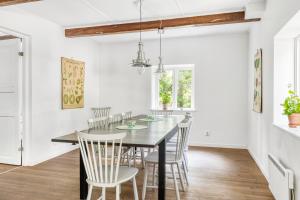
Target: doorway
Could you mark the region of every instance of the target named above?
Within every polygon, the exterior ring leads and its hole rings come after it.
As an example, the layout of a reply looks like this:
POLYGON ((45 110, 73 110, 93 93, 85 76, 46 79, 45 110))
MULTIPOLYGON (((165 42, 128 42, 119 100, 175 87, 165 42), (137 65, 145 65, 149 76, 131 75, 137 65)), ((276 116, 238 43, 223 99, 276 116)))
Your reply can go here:
POLYGON ((22 146, 23 124, 23 112, 22 114, 23 106, 23 89, 22 84, 23 80, 22 71, 23 54, 22 45, 22 39, 17 37, 0 32, 0 139, 0 163, 4 164, 15 165, 22 165, 22 152, 23 148, 22 146))

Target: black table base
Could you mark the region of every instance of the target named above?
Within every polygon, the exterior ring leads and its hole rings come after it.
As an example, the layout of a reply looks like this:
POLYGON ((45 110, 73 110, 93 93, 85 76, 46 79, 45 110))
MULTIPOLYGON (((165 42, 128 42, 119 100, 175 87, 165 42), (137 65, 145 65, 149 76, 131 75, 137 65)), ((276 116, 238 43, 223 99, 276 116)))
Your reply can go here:
POLYGON ((159 179, 158 188, 158 200, 164 200, 165 198, 165 171, 166 153, 166 140, 163 140, 159 145, 159 155, 158 172, 159 179))
POLYGON ((81 200, 85 200, 87 197, 88 189, 88 185, 86 181, 87 177, 87 176, 84 165, 83 160, 81 153, 80 154, 80 198, 81 200))

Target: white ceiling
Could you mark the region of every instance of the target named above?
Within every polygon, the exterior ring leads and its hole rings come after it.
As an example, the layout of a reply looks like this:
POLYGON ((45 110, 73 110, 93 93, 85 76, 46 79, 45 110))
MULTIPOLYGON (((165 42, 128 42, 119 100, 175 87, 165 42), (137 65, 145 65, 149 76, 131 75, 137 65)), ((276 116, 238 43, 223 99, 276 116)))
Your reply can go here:
MULTIPOLYGON (((139 18, 138 0, 44 0, 41 1, 13 6, 19 8, 26 12, 34 14, 52 21, 65 27, 73 27, 90 25, 101 24, 115 23, 129 21, 137 21, 139 18)), ((250 0, 143 0, 143 15, 145 19, 161 19, 171 17, 178 17, 220 12, 226 12, 242 10, 250 0)))
MULTIPOLYGON (((99 25, 135 21, 139 21, 139 9, 138 4, 139 0, 45 0, 34 2, 5 7, 5 9, 11 9, 15 11, 29 13, 46 19, 56 23, 64 27, 76 27, 92 25, 99 25)), ((246 5, 250 2, 254 2, 259 0, 143 0, 143 18, 146 20, 161 19, 173 17, 180 17, 206 14, 211 13, 230 12, 244 10, 246 5)), ((214 34, 238 32, 245 32, 249 30, 251 23, 245 24, 238 24, 211 26, 196 27, 194 26, 181 28, 169 29, 165 30, 164 38, 214 34)), ((95 41, 103 43, 118 42, 138 40, 138 33, 121 34, 90 37, 95 41)), ((148 31, 143 33, 143 39, 158 39, 157 31, 148 31)))

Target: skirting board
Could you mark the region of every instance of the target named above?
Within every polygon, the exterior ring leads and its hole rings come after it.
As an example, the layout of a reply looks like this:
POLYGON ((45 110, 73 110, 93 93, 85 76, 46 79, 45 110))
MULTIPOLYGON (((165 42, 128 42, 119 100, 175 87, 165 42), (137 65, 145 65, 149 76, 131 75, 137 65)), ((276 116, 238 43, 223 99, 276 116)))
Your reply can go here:
POLYGON ((56 151, 48 155, 44 156, 41 158, 33 160, 30 160, 30 162, 22 164, 24 165, 22 166, 33 166, 41 163, 56 157, 59 156, 60 156, 64 154, 74 150, 78 148, 78 145, 70 145, 68 146, 67 146, 56 151))
POLYGON ((193 146, 206 147, 221 148, 225 148, 238 149, 247 149, 247 146, 246 145, 242 145, 228 144, 210 144, 194 143, 189 143, 189 146, 193 146))
POLYGON ((265 170, 263 166, 256 157, 255 155, 254 157, 254 155, 250 150, 249 148, 248 151, 251 156, 259 168, 262 173, 265 177, 268 182, 269 182, 269 178, 268 175, 267 170, 265 170))

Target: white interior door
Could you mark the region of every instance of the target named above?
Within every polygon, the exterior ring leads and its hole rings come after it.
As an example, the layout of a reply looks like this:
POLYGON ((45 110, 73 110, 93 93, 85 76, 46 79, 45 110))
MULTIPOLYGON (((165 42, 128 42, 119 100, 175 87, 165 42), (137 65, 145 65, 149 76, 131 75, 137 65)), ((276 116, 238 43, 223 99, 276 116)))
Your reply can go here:
POLYGON ((21 145, 22 118, 21 107, 22 107, 21 90, 21 61, 19 54, 21 43, 20 39, 12 39, 10 40, 4 40, 0 41, 0 163, 10 164, 15 165, 21 165, 21 157, 22 157, 20 149, 21 145))

